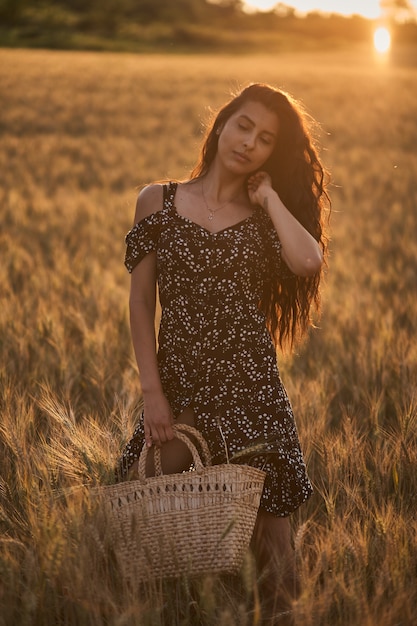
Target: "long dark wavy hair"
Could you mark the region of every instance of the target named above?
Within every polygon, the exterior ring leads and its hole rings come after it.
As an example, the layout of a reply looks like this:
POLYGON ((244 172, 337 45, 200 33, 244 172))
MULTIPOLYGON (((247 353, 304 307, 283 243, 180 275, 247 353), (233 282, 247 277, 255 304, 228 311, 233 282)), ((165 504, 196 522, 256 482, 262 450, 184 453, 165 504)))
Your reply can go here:
MULTIPOLYGON (((191 173, 191 178, 199 178, 206 175, 215 158, 217 151, 219 132, 227 121, 245 102, 259 102, 278 116, 279 124, 278 138, 272 154, 262 167, 271 177, 273 187, 286 207, 319 243, 325 260, 329 241, 324 229, 330 214, 330 201, 326 188, 329 179, 328 174, 319 159, 318 152, 313 140, 312 130, 314 122, 299 103, 288 94, 269 85, 256 83, 248 86, 221 108, 207 131, 199 161, 191 173)), ((320 284, 323 272, 323 268, 313 276, 303 277, 292 275, 278 281, 271 276, 266 281, 263 295, 259 306, 266 316, 267 324, 275 343, 282 348, 286 345, 292 345, 305 334, 312 322, 311 313, 312 308, 320 313, 320 284)))

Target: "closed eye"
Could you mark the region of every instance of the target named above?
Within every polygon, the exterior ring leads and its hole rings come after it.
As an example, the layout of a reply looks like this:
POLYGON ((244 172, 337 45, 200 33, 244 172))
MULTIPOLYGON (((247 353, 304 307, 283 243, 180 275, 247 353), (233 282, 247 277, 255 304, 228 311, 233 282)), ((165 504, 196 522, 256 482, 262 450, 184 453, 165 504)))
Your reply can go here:
POLYGON ((264 144, 265 145, 272 145, 273 142, 268 138, 266 137, 261 137, 262 144, 263 142, 264 144))
MULTIPOLYGON (((273 142, 270 138, 265 136, 261 136, 260 139, 263 144, 268 146, 272 144, 273 142)), ((238 128, 242 130, 243 131, 248 131, 250 130, 249 126, 241 123, 238 123, 238 128)))

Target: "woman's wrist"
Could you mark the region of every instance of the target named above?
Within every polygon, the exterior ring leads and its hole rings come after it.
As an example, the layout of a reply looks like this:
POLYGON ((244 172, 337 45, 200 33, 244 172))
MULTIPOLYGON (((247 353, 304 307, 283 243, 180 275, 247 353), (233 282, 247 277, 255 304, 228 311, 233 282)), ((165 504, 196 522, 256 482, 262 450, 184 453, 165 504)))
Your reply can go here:
POLYGON ((261 205, 263 209, 269 212, 274 204, 278 203, 282 204, 276 191, 272 187, 268 187, 262 192, 261 205))

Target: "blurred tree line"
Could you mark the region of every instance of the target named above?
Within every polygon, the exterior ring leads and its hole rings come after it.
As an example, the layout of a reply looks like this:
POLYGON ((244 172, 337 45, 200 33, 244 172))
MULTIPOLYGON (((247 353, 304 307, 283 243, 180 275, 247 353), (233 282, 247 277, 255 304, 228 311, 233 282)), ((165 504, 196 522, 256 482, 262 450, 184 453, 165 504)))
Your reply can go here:
POLYGON ((3 23, 15 24, 26 17, 33 11, 56 10, 57 16, 61 8, 61 16, 65 10, 79 17, 83 25, 100 27, 104 24, 110 25, 121 20, 132 20, 147 24, 155 22, 180 21, 203 21, 209 18, 227 18, 235 17, 242 12, 242 0, 111 0, 0 0, 0 18, 3 23))
MULTIPOLYGON (((303 41, 314 39, 321 42, 369 41, 372 25, 369 20, 356 16, 348 18, 335 14, 325 16, 314 11, 303 18, 297 17, 293 8, 279 1, 272 11, 249 13, 244 11, 244 0, 0 0, 0 45, 41 45, 47 47, 78 47, 83 45, 80 39, 75 44, 74 33, 92 35, 99 37, 129 40, 133 42, 147 41, 149 45, 176 45, 199 48, 232 47, 245 49, 249 46, 269 45, 275 45, 279 38, 303 41), (265 39, 261 33, 270 35, 265 39)), ((417 26, 415 22, 399 26, 401 40, 417 42, 417 26)), ((407 8, 408 0, 382 0, 385 7, 391 9, 391 15, 395 15, 395 10, 407 8)))

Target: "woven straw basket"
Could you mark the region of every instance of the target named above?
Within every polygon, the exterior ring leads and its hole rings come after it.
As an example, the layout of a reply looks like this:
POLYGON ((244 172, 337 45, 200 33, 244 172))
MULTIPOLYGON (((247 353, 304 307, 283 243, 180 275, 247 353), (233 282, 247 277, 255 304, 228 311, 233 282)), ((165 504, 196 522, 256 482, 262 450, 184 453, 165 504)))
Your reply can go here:
POLYGON ((192 454, 194 470, 176 474, 162 475, 159 448, 155 449, 155 477, 145 479, 146 445, 142 450, 139 461, 139 480, 102 487, 100 491, 106 513, 111 540, 125 576, 137 582, 149 580, 159 577, 173 577, 224 572, 237 573, 241 566, 253 532, 266 473, 250 466, 234 464, 211 465, 210 454, 206 443, 197 429, 178 423, 174 428, 175 436, 185 442, 192 454), (201 447, 204 465, 197 449, 185 432, 192 435, 201 447))

